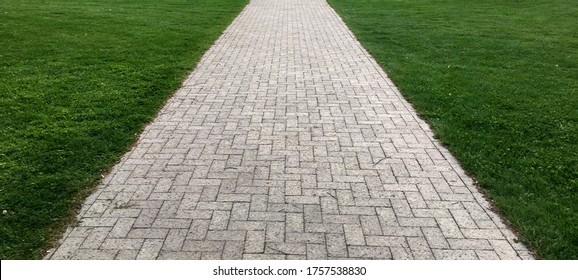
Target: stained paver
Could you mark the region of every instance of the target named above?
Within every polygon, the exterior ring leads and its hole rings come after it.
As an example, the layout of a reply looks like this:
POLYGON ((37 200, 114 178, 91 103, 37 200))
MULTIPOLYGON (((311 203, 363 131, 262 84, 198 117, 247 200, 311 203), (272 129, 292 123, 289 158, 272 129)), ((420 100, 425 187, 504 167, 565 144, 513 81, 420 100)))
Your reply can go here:
POLYGON ((321 0, 253 0, 204 56, 195 70, 142 134, 138 143, 121 161, 87 200, 79 215, 79 224, 66 231, 60 245, 46 258, 59 259, 428 259, 526 259, 532 256, 494 212, 449 152, 434 139, 428 125, 421 120, 380 68, 326 2, 321 0))

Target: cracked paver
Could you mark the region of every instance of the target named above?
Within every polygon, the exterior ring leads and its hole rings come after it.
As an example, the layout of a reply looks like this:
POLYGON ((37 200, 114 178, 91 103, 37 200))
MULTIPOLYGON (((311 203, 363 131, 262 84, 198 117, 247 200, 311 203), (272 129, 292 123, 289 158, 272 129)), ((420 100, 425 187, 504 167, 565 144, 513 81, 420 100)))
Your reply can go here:
POLYGON ((187 80, 144 131, 135 147, 125 155, 85 203, 78 216, 79 224, 68 229, 58 246, 46 257, 53 259, 523 259, 533 258, 528 249, 515 241, 516 235, 509 230, 448 151, 435 140, 429 126, 421 120, 370 55, 364 49, 329 5, 324 0, 253 0, 207 52, 187 80))

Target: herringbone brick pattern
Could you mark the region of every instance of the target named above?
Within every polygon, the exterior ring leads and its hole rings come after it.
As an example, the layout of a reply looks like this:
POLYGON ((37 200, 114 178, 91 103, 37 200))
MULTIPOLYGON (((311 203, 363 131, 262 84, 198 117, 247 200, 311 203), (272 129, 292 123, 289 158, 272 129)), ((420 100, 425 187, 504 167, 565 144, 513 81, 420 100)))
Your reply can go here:
POLYGON ((507 259, 532 258, 526 248, 515 241, 515 236, 495 213, 449 153, 433 139, 430 129, 416 114, 376 63, 361 46, 334 11, 323 0, 253 0, 205 55, 196 69, 143 133, 138 143, 104 180, 98 189, 86 202, 79 215, 80 223, 67 231, 60 245, 47 257, 55 259, 507 259))

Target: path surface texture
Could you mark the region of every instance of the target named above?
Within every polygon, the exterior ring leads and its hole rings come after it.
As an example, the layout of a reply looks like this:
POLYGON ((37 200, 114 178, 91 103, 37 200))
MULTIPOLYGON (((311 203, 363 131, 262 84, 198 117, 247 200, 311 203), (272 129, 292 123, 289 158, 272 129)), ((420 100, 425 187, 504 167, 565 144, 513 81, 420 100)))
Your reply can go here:
POLYGON ((464 259, 507 259, 532 258, 528 251, 495 213, 449 152, 434 139, 428 125, 422 121, 327 3, 322 0, 253 0, 204 56, 195 70, 160 112, 155 121, 146 127, 136 146, 128 152, 85 203, 79 215, 79 223, 67 230, 60 244, 47 258, 60 259, 464 259))

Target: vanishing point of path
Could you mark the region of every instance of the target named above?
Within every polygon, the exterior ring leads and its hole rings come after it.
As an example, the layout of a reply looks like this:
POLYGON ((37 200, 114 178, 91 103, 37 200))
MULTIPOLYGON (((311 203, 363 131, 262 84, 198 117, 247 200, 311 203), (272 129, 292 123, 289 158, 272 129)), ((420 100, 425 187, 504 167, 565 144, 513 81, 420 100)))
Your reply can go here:
POLYGON ((253 0, 205 55, 191 75, 160 112, 155 121, 146 127, 137 144, 117 165, 85 203, 79 215, 80 222, 67 230, 61 242, 47 257, 54 259, 522 259, 532 258, 529 252, 496 214, 447 150, 434 140, 429 128, 402 97, 389 79, 324 0, 253 0))

